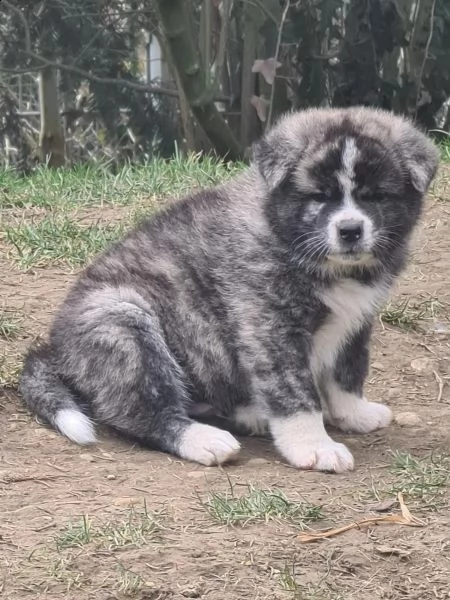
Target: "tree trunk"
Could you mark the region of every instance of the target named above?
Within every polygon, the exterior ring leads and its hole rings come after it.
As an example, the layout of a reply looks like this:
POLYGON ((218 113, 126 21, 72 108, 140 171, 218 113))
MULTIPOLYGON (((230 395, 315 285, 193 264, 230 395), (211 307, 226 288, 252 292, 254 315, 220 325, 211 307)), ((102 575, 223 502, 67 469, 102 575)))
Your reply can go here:
POLYGON ((205 74, 200 63, 199 56, 195 46, 190 25, 190 17, 188 13, 188 3, 182 0, 157 0, 163 29, 174 65, 177 70, 188 101, 194 115, 210 140, 217 153, 232 160, 239 160, 243 158, 242 149, 224 119, 215 106, 213 98, 213 89, 205 83, 205 74))
MULTIPOLYGON (((291 104, 288 98, 286 80, 284 77, 289 77, 290 73, 289 71, 290 67, 285 61, 281 67, 277 68, 275 79, 272 85, 268 84, 263 77, 259 74, 258 79, 259 95, 268 98, 272 104, 271 113, 271 122, 275 122, 280 115, 290 110, 291 104)), ((279 29, 283 27, 283 11, 279 0, 265 0, 265 7, 275 19, 265 17, 265 21, 260 28, 260 41, 259 56, 266 58, 273 57, 278 59, 277 53, 277 49, 279 29)), ((265 129, 270 124, 266 120, 265 129)))
POLYGON ((435 8, 435 0, 417 0, 413 5, 413 21, 410 42, 405 51, 405 58, 406 72, 411 89, 408 99, 408 113, 415 118, 419 107, 425 64, 428 58, 430 39, 433 32, 433 20, 435 8))
POLYGON ((255 92, 255 74, 251 71, 257 55, 257 46, 259 25, 258 20, 260 8, 246 1, 243 8, 243 45, 241 75, 241 117, 240 140, 243 147, 247 148, 252 140, 256 137, 255 132, 257 125, 257 116, 254 108, 251 103, 251 99, 255 92))
POLYGON ((57 74, 55 69, 48 67, 40 71, 39 88, 40 109, 41 117, 41 128, 39 141, 41 158, 49 167, 56 168, 65 165, 65 145, 64 136, 60 121, 57 82, 57 74))

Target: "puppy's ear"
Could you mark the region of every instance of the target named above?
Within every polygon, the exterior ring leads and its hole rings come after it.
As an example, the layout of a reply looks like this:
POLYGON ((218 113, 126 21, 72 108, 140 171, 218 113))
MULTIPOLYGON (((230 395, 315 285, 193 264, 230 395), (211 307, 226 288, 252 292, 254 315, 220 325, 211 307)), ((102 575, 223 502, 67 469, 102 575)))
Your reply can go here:
POLYGON ((403 129, 398 140, 399 145, 411 183, 416 190, 423 194, 426 192, 436 173, 439 163, 439 151, 433 142, 424 134, 409 123, 403 129))
POLYGON ((265 180, 270 190, 272 191, 282 184, 289 176, 300 158, 301 150, 295 150, 288 141, 278 137, 277 132, 273 131, 253 144, 252 148, 253 162, 258 167, 259 171, 265 180))

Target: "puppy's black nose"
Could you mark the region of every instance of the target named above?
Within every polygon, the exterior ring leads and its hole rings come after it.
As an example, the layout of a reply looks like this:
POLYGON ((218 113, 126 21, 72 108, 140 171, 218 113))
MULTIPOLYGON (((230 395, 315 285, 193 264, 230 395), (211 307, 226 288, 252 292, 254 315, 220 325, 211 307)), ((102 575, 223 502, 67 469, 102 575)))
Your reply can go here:
POLYGON ((339 235, 342 240, 347 243, 354 243, 358 241, 362 237, 363 233, 363 226, 362 222, 356 221, 344 221, 339 224, 339 235))

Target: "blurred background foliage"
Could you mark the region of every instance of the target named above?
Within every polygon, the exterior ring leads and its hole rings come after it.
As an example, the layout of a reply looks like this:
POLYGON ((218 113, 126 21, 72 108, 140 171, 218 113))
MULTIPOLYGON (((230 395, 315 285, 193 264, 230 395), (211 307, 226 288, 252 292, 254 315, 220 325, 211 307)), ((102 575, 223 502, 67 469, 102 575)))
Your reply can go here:
POLYGON ((436 135, 446 136, 450 129, 450 2, 446 0, 302 0, 286 2, 277 0, 76 0, 1 0, 0 9, 0 164, 27 171, 40 161, 54 167, 83 162, 98 162, 115 166, 128 162, 148 161, 153 155, 168 157, 179 151, 208 151, 233 159, 245 158, 253 141, 285 110, 314 106, 348 106, 358 104, 377 106, 408 115, 436 135))

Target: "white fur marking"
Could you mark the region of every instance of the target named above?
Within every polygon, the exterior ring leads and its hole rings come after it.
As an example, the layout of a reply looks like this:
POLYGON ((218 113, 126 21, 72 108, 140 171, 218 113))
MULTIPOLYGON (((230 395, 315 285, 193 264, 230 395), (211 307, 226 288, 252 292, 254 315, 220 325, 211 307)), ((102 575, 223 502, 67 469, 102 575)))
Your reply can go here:
POLYGON ((54 421, 55 426, 61 433, 74 442, 81 445, 91 444, 96 442, 96 438, 93 423, 88 417, 78 410, 70 409, 62 409, 57 411, 54 421))
POLYGON ((343 207, 334 213, 334 215, 330 218, 327 229, 328 237, 330 245, 335 251, 339 251, 341 247, 338 234, 339 230, 339 225, 344 221, 354 221, 362 223, 363 231, 363 244, 366 251, 370 250, 373 244, 373 224, 371 220, 355 203, 353 197, 353 192, 355 185, 354 180, 355 174, 354 169, 356 159, 358 155, 358 151, 354 138, 348 138, 345 143, 342 155, 342 170, 337 175, 340 184, 343 192, 343 207))
POLYGON ((342 158, 342 162, 344 171, 347 175, 349 179, 353 179, 355 174, 354 172, 355 162, 358 154, 358 150, 354 138, 347 138, 343 151, 342 158))
POLYGON ((331 472, 345 472, 353 469, 354 461, 350 452, 344 445, 336 442, 330 438, 325 429, 321 412, 310 413, 302 412, 288 418, 278 418, 270 420, 270 425, 276 446, 290 464, 300 469, 315 470, 331 472))
POLYGON ((386 298, 390 287, 386 284, 380 284, 376 286, 365 285, 351 279, 343 279, 318 295, 321 300, 331 311, 324 323, 315 334, 313 340, 313 348, 310 365, 314 375, 318 376, 324 368, 329 368, 334 365, 337 353, 351 335, 357 332, 368 318, 373 315, 386 298))
POLYGON ((343 431, 362 433, 368 433, 388 426, 392 420, 392 412, 388 407, 382 404, 373 402, 369 402, 363 397, 341 390, 335 382, 329 382, 327 386, 328 400, 328 407, 330 414, 330 423, 343 431))
POLYGON ((239 453, 240 445, 238 441, 228 432, 205 424, 197 423, 193 423, 186 428, 182 435, 178 453, 182 458, 203 464, 209 466, 216 464, 221 464, 233 459, 239 453))

